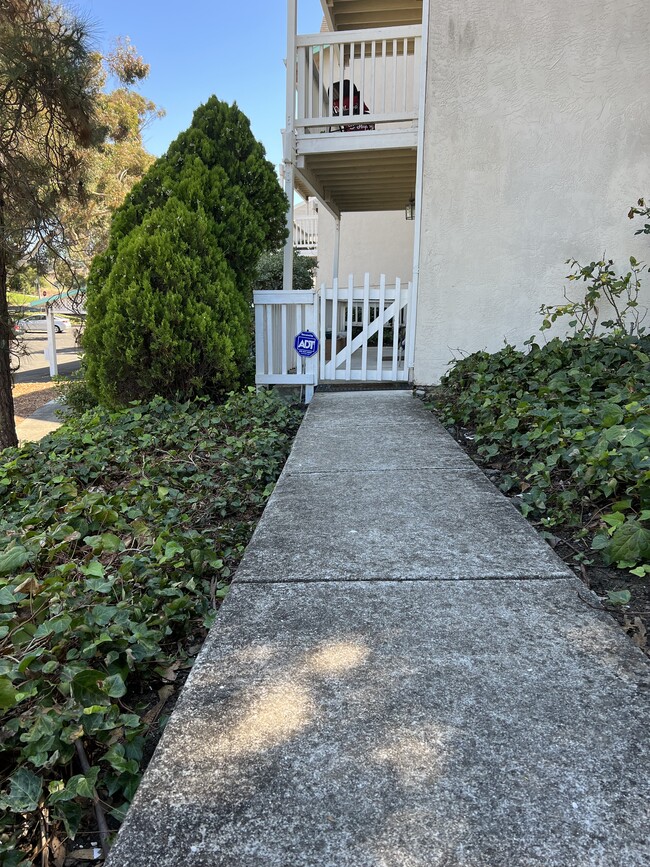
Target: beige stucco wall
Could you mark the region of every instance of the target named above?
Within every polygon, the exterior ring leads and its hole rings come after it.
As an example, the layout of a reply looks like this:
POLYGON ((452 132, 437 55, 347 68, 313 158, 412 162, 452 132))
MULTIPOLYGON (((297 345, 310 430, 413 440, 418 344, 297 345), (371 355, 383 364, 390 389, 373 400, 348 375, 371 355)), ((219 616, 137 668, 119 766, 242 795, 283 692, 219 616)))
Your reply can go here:
MULTIPOLYGON (((624 268, 626 255, 650 258, 647 236, 634 236, 635 225, 625 215, 638 196, 650 196, 650 3, 641 0, 435 0, 430 10, 427 106, 425 129, 422 229, 415 376, 420 384, 436 383, 454 354, 482 349, 497 350, 505 340, 520 343, 538 329, 540 304, 560 302, 569 257, 590 261, 605 252, 624 268)), ((650 279, 647 275, 645 298, 650 297, 650 279)))
MULTIPOLYGON (((339 280, 347 283, 349 273, 355 274, 355 285, 362 285, 365 272, 370 273, 371 285, 378 285, 381 273, 385 274, 391 284, 397 276, 405 283, 412 279, 413 263, 414 222, 405 220, 404 211, 394 212, 344 213, 341 218, 341 235, 339 269, 339 280)), ((317 285, 331 285, 332 277, 335 225, 334 218, 322 205, 319 210, 318 269, 317 285)))

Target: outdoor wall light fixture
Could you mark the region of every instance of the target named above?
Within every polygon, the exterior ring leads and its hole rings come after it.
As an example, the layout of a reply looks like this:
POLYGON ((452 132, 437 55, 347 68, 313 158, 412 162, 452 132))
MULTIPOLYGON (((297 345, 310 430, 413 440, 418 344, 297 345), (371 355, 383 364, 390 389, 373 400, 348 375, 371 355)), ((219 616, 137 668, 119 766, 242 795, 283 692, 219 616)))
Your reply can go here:
POLYGON ((405 207, 405 216, 406 220, 410 220, 411 221, 415 220, 415 198, 411 196, 411 198, 405 207))

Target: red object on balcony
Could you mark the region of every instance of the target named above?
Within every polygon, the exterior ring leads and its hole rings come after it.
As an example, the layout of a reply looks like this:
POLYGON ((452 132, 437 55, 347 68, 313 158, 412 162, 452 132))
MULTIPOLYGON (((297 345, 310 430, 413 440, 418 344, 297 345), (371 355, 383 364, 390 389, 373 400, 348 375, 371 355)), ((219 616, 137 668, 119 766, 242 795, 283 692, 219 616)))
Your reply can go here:
MULTIPOLYGON (((336 81, 333 85, 333 98, 332 102, 333 106, 332 110, 334 116, 340 116, 361 115, 361 102, 360 93, 357 87, 352 84, 352 110, 350 110, 350 81, 346 78, 343 82, 343 98, 341 106, 340 91, 340 83, 336 81)), ((363 131, 375 129, 375 123, 369 124, 357 123, 359 124, 348 124, 339 127, 339 131, 363 131)), ((363 114, 370 114, 370 110, 364 102, 363 107, 363 114)))

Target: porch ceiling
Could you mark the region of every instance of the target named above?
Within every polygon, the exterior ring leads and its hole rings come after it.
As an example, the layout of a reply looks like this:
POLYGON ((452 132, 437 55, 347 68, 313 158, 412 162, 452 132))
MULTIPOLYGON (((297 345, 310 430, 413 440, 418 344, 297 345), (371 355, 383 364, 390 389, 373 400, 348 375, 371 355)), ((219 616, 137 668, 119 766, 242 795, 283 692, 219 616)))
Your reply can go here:
POLYGON ((337 153, 323 153, 307 155, 304 159, 304 169, 296 171, 296 187, 303 197, 314 194, 314 187, 319 186, 319 197, 332 203, 342 212, 393 210, 402 210, 414 194, 416 179, 416 149, 410 148, 372 151, 337 153), (308 186, 304 179, 313 180, 312 186, 308 186))
POLYGON ((422 0, 357 0, 321 0, 327 22, 333 30, 348 30, 417 24, 422 24, 422 0))

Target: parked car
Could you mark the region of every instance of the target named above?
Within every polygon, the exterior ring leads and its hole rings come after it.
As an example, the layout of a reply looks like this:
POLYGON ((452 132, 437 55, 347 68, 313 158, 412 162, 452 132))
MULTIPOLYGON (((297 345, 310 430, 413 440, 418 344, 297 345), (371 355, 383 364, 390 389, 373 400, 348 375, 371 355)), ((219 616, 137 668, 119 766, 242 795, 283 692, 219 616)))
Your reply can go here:
MULTIPOLYGON (((21 331, 28 332, 47 332, 47 316, 44 314, 42 315, 31 316, 17 321, 16 325, 21 331)), ((54 316, 54 326, 56 333, 61 333, 68 330, 71 326, 70 320, 64 317, 54 316)))

